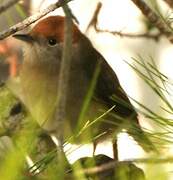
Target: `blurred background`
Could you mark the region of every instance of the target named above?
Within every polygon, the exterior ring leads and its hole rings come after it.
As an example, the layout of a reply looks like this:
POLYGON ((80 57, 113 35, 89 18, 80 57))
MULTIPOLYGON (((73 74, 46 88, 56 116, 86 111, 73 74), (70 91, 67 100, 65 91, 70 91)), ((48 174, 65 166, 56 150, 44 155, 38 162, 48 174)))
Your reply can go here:
MULTIPOLYGON (((151 62, 152 58, 159 69, 171 81, 173 77, 173 73, 172 69, 173 65, 173 49, 172 45, 167 38, 162 37, 157 41, 146 38, 131 38, 112 34, 108 32, 96 32, 94 27, 87 28, 92 18, 98 3, 101 2, 102 6, 98 16, 98 28, 104 30, 115 31, 132 34, 141 34, 146 32, 150 28, 152 28, 140 11, 131 1, 127 0, 116 1, 114 0, 104 0, 100 1, 94 0, 74 0, 73 2, 69 3, 72 10, 79 22, 79 26, 82 32, 85 33, 92 42, 94 46, 105 58, 114 70, 118 77, 122 86, 128 95, 155 112, 166 117, 172 118, 171 114, 164 111, 160 106, 164 106, 160 99, 143 80, 137 74, 129 65, 128 63, 132 64, 134 62, 133 58, 139 59, 140 56, 147 62, 151 62)), ((28 0, 26 1, 20 1, 20 3, 12 7, 7 11, 0 15, 0 31, 2 31, 32 14, 45 8, 56 0, 28 0)), ((22 56, 20 44, 11 38, 9 38, 0 42, 0 55, 1 59, 5 59, 5 61, 0 61, 0 80, 4 81, 8 75, 8 68, 10 65, 10 72, 11 76, 15 76, 17 73, 17 69, 22 61, 22 56)), ((140 147, 136 145, 134 141, 125 133, 121 133, 119 136, 119 159, 122 160, 132 158, 137 158, 144 157, 144 153, 140 147)), ((69 158, 72 162, 80 156, 92 156, 92 145, 86 145, 73 152, 69 158)), ((141 125, 146 128, 157 131, 157 124, 150 120, 145 118, 139 113, 141 125)), ((164 170, 168 172, 172 171, 169 166, 164 164, 157 167, 146 167, 148 172, 148 177, 154 177, 154 173, 155 169, 160 168, 163 170, 156 173, 164 174, 164 170)), ((96 149, 96 154, 103 152, 103 148, 106 155, 112 156, 111 145, 109 142, 105 142, 96 149)), ((160 0, 156 1, 159 5, 160 10, 165 16, 169 15, 171 19, 171 10, 165 2, 160 0)), ((170 147, 163 150, 163 154, 169 155, 173 151, 170 145, 170 147)), ((62 10, 59 9, 49 14, 63 14, 62 10)), ((132 100, 132 102, 136 108, 142 108, 132 100)), ((152 32, 157 33, 157 29, 153 29, 152 32)), ((172 173, 169 173, 170 179, 173 177, 172 173)), ((151 6, 152 6, 152 1, 147 0, 151 6)), ((143 68, 137 67, 142 71, 143 68)), ((173 103, 169 97, 170 103, 173 103)), ((0 3, 5 1, 1 0, 0 3)))

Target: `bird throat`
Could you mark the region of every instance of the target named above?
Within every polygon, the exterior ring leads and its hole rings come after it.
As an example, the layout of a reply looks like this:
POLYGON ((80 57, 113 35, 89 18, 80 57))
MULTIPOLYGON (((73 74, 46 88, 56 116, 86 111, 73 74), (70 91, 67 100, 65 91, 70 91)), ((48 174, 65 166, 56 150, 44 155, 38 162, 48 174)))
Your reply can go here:
POLYGON ((20 73, 21 89, 23 96, 23 102, 26 106, 33 117, 40 125, 40 126, 44 126, 48 120, 49 120, 51 115, 55 108, 56 101, 58 90, 58 74, 59 76, 58 64, 45 63, 34 63, 26 61, 24 63, 20 73))

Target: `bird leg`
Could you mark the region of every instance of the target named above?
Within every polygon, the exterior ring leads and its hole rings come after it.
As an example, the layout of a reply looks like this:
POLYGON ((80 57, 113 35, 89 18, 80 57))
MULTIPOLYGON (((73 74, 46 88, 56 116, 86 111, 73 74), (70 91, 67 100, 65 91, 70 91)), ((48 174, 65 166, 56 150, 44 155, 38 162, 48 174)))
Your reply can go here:
POLYGON ((114 160, 118 160, 118 152, 117 139, 113 139, 112 141, 112 145, 113 155, 114 160))
POLYGON ((93 143, 93 149, 92 156, 94 157, 97 145, 97 142, 95 140, 93 143))

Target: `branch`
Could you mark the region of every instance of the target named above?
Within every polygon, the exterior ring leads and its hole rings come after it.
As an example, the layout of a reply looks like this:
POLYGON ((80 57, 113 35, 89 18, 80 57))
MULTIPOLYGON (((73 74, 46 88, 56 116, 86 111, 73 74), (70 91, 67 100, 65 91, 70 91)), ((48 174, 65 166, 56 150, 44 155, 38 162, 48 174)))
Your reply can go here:
POLYGON ((92 18, 90 21, 90 22, 87 27, 86 31, 88 31, 88 29, 92 26, 94 26, 95 30, 97 28, 98 16, 99 13, 102 7, 102 3, 100 2, 98 3, 92 18))
POLYGON ((162 0, 164 1, 171 7, 169 8, 173 8, 173 1, 171 0, 162 0))
POLYGON ((153 25, 159 29, 160 33, 164 34, 169 40, 172 44, 173 42, 173 35, 172 30, 167 24, 163 22, 157 14, 142 0, 132 0, 132 1, 141 11, 148 19, 153 25))
POLYGON ((9 0, 9 1, 5 3, 0 6, 0 15, 2 13, 12 6, 19 2, 21 0, 9 0))
POLYGON ((72 51, 72 20, 73 16, 71 11, 67 4, 66 4, 62 6, 62 7, 66 15, 65 25, 64 36, 65 37, 64 39, 63 52, 62 59, 61 63, 60 74, 57 80, 59 82, 57 92, 58 92, 57 105, 55 115, 55 121, 57 122, 57 126, 59 126, 55 129, 59 129, 58 134, 59 137, 58 138, 60 148, 63 150, 63 144, 64 124, 66 104, 66 97, 68 89, 68 85, 69 75, 70 66, 72 51))
POLYGON ((95 26, 94 27, 97 32, 106 33, 110 33, 114 35, 119 35, 121 37, 136 38, 145 38, 152 39, 156 41, 158 41, 162 34, 163 33, 152 34, 148 33, 148 32, 140 34, 136 34, 124 33, 120 31, 115 31, 103 30, 97 27, 98 21, 98 16, 100 12, 102 6, 103 5, 99 2, 97 6, 93 16, 87 28, 87 31, 91 26, 95 26))
POLYGON ((46 15, 51 12, 57 9, 58 8, 62 7, 65 3, 68 3, 73 0, 64 0, 60 2, 59 1, 53 4, 52 4, 45 9, 40 12, 37 13, 32 16, 29 17, 23 21, 11 27, 7 30, 4 31, 0 33, 0 40, 2 40, 15 33, 18 31, 22 30, 38 20, 46 15))
POLYGON ((162 35, 162 33, 158 32, 160 33, 155 34, 151 34, 147 32, 145 33, 138 34, 124 33, 120 31, 116 31, 102 30, 97 27, 96 26, 96 30, 97 32, 108 33, 115 35, 119 35, 120 37, 135 38, 143 38, 152 39, 156 41, 160 40, 159 39, 162 35))
POLYGON ((116 169, 117 166, 122 163, 124 164, 125 163, 141 163, 156 164, 169 163, 173 163, 173 158, 171 157, 167 157, 169 158, 162 158, 164 159, 160 158, 159 159, 153 158, 144 158, 134 159, 119 161, 115 160, 111 160, 111 161, 91 168, 87 168, 82 170, 77 173, 82 174, 83 174, 83 173, 88 175, 95 174, 106 171, 112 169, 116 169))
MULTIPOLYGON (((57 129, 59 130, 54 133, 56 133, 55 137, 57 137, 58 143, 58 168, 59 172, 57 178, 58 179, 64 179, 64 171, 68 160, 66 158, 63 147, 64 141, 64 122, 66 114, 66 106, 67 100, 66 102, 68 91, 69 74, 72 54, 72 40, 73 24, 72 19, 75 19, 70 9, 66 3, 62 7, 66 16, 64 24, 64 36, 63 49, 62 58, 60 66, 60 71, 58 79, 57 78, 58 83, 58 87, 57 92, 58 92, 57 101, 54 120, 57 124, 56 125, 56 131, 57 129)), ((52 137, 55 135, 53 134, 54 135, 50 137, 52 137)))

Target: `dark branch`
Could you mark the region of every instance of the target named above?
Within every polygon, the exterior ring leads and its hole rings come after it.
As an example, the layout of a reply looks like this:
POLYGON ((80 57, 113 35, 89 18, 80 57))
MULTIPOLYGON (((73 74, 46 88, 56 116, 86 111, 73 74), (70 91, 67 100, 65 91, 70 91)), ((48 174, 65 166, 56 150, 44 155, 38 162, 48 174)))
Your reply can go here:
POLYGON ((64 0, 60 2, 59 1, 53 4, 52 4, 42 11, 37 13, 32 16, 29 17, 23 21, 11 27, 7 30, 4 31, 0 33, 0 40, 2 40, 15 33, 18 31, 22 30, 38 20, 46 15, 51 12, 57 9, 58 8, 63 6, 64 4, 69 2, 73 0, 64 0))
POLYGON ((157 158, 146 158, 132 159, 120 161, 115 161, 113 160, 107 163, 105 163, 99 166, 97 166, 90 168, 83 169, 83 170, 78 172, 80 175, 80 173, 91 174, 95 174, 101 172, 106 171, 110 169, 115 169, 117 165, 119 165, 121 163, 139 163, 156 164, 169 163, 173 163, 173 158, 171 157, 167 157, 169 158, 162 158, 164 159, 160 158, 156 159, 157 158))
POLYGON ((167 37, 172 44, 173 42, 173 35, 172 30, 166 23, 162 21, 160 17, 142 0, 132 0, 132 1, 141 11, 148 19, 153 25, 159 29, 159 31, 167 37))

